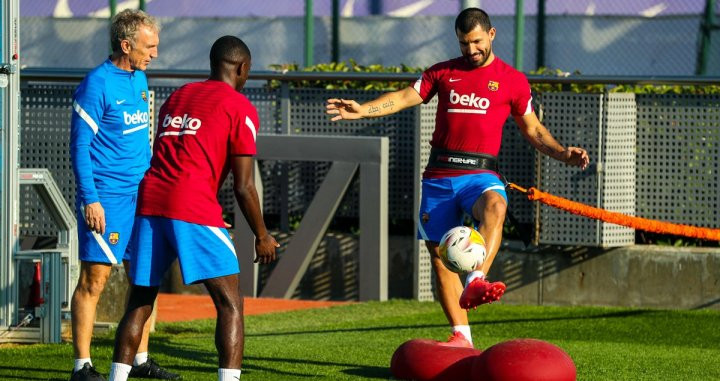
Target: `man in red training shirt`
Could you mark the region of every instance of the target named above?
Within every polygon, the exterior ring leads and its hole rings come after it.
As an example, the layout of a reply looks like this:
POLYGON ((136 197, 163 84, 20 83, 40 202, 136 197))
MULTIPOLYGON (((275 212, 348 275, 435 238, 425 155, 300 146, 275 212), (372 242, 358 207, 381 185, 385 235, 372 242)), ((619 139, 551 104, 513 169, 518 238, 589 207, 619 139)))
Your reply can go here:
POLYGON ((473 347, 466 309, 498 300, 506 290, 503 282, 489 282, 485 279, 500 246, 504 221, 508 202, 504 184, 497 172, 497 156, 500 148, 503 125, 509 114, 513 115, 524 137, 539 151, 565 163, 585 169, 590 161, 587 152, 583 148, 561 146, 540 122, 532 109, 530 86, 525 76, 494 55, 491 44, 497 34, 486 12, 477 8, 467 8, 456 17, 455 28, 462 56, 430 66, 411 87, 383 95, 362 105, 352 100, 327 99, 327 111, 333 121, 379 117, 430 101, 437 94, 438 100, 435 129, 431 141, 431 156, 423 175, 418 237, 424 240, 432 258, 432 264, 436 277, 440 302, 447 318, 453 328, 453 333, 447 345, 473 347), (457 275, 446 268, 439 257, 439 242, 446 231, 462 224, 464 212, 472 217, 477 228, 486 241, 486 260, 467 276, 464 288, 457 275))
POLYGON ((235 197, 255 236, 255 261, 265 264, 275 260, 277 242, 268 232, 264 223, 252 174, 256 149, 255 143, 259 122, 256 109, 240 91, 245 85, 251 65, 250 50, 239 38, 224 35, 214 43, 210 52, 211 73, 209 80, 185 85, 173 92, 160 109, 159 122, 151 165, 140 184, 131 263, 131 277, 133 284, 127 309, 118 327, 110 381, 126 381, 143 324, 150 314, 163 275, 177 257, 185 284, 204 283, 217 309, 216 344, 219 354, 219 381, 240 379, 244 341, 243 298, 239 289, 239 265, 232 241, 225 227, 217 194, 230 169, 233 173, 235 197))

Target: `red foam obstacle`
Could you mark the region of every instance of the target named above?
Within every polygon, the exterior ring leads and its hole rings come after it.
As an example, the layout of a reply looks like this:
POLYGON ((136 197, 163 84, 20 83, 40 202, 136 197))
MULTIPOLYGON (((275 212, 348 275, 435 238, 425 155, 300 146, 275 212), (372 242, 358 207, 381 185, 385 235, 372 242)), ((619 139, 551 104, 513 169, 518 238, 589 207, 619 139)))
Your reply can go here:
POLYGON ((477 349, 445 346, 438 345, 437 341, 426 339, 412 339, 400 345, 393 355, 391 361, 391 371, 394 378, 404 380, 431 381, 471 381, 473 362, 483 352, 477 349))
POLYGON ((541 340, 531 339, 516 339, 497 344, 485 350, 482 355, 475 358, 472 369, 472 379, 478 381, 576 381, 576 368, 571 358, 560 348, 550 343, 541 340))

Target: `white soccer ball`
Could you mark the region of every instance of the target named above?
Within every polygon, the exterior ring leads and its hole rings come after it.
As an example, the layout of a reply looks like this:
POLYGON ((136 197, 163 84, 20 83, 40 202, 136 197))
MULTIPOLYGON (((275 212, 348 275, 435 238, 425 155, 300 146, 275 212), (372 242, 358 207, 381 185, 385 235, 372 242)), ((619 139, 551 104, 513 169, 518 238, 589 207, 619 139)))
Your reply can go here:
POLYGON ((485 242, 481 234, 474 229, 466 226, 458 226, 445 233, 441 240, 439 247, 439 255, 444 265, 450 270, 457 273, 465 273, 473 271, 478 265, 483 263, 486 255, 485 242))

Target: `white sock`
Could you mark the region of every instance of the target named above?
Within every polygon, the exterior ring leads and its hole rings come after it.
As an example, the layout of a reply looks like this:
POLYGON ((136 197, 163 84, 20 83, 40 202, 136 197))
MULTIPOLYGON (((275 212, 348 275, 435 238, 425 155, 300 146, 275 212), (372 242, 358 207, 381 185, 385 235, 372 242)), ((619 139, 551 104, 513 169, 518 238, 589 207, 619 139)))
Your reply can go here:
POLYGON ((133 366, 135 366, 143 364, 148 361, 148 352, 139 352, 141 353, 137 353, 135 357, 133 362, 133 366))
POLYGON ((479 278, 483 279, 485 278, 485 274, 481 271, 480 270, 476 270, 471 272, 467 275, 466 280, 465 286, 466 286, 471 283, 474 279, 479 278))
POLYGON ((219 368, 218 371, 218 380, 221 381, 235 381, 240 380, 241 373, 241 369, 235 369, 219 368))
POLYGON ((90 363, 91 367, 92 365, 92 363, 91 358, 80 358, 74 360, 74 368, 73 372, 76 372, 82 369, 85 363, 90 363))
POLYGON ((462 333, 465 338, 471 343, 472 343, 472 339, 470 327, 469 325, 455 325, 457 326, 453 326, 453 332, 458 332, 462 333))
POLYGON ((127 381, 132 366, 127 364, 113 362, 111 365, 109 377, 109 381, 127 381))

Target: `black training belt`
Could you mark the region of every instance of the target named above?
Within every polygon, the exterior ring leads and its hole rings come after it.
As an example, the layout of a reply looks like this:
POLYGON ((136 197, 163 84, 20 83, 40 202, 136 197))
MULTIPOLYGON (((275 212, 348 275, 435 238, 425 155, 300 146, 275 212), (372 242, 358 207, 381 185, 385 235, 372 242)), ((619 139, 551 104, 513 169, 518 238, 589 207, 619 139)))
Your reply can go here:
MULTIPOLYGON (((508 183, 506 179, 499 171, 497 158, 491 155, 435 148, 431 148, 430 156, 427 167, 430 168, 442 168, 472 170, 482 169, 495 171, 499 176, 506 187, 508 183)), ((506 215, 509 219, 511 224, 515 226, 518 234, 527 248, 531 242, 531 233, 517 220, 508 205, 506 215)))
POLYGON ((491 155, 486 154, 460 151, 449 150, 437 148, 431 148, 430 156, 427 167, 430 168, 443 168, 456 169, 473 170, 480 169, 491 170, 499 174, 497 158, 491 155))

